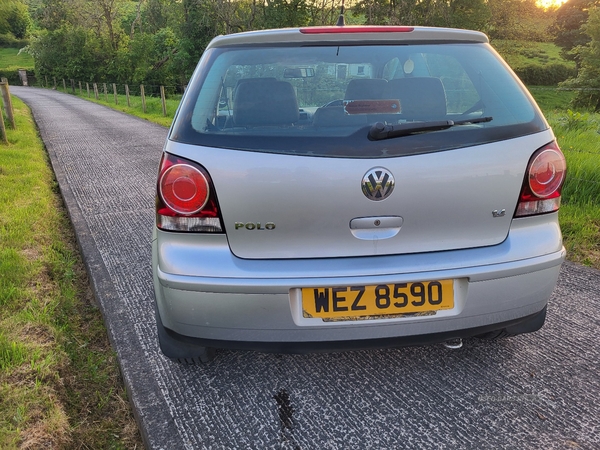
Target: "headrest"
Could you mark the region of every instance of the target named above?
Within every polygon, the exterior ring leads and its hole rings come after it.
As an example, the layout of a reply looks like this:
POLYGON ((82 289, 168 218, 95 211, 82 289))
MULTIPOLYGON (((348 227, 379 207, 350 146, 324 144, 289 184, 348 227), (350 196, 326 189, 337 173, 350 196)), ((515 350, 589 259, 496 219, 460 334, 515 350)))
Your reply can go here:
POLYGON ((279 125, 295 123, 299 118, 299 113, 297 99, 293 86, 288 82, 280 81, 270 78, 256 78, 238 83, 234 97, 233 118, 236 126, 279 125))
POLYGON ((445 117, 447 113, 446 104, 446 97, 443 85, 439 78, 429 77, 415 77, 413 78, 402 78, 390 80, 387 85, 386 98, 395 99, 399 99, 400 101, 402 115, 408 118, 421 119, 428 119, 445 117))

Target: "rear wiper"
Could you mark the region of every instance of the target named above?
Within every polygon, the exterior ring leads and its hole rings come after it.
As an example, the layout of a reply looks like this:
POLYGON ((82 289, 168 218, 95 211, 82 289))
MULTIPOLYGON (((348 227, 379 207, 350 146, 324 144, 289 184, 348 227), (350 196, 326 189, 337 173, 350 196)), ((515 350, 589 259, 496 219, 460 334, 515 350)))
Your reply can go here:
POLYGON ((492 116, 476 118, 457 121, 448 120, 444 121, 418 122, 413 122, 394 125, 386 125, 380 122, 374 124, 369 130, 368 137, 371 140, 381 140, 398 137, 406 136, 414 134, 444 130, 456 126, 489 122, 493 120, 492 116))

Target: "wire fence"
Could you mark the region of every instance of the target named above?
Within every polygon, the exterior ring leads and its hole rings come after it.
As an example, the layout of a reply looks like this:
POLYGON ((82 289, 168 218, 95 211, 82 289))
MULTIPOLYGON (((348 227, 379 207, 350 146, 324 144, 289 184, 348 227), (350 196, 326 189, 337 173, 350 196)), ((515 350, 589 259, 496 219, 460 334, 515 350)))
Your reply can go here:
POLYGON ((165 117, 174 112, 174 107, 168 108, 168 102, 179 101, 186 89, 187 85, 129 84, 106 82, 85 82, 73 79, 59 78, 54 77, 50 78, 46 77, 42 78, 24 75, 20 78, 24 85, 33 86, 52 89, 97 100, 103 100, 108 103, 121 104, 133 108, 140 107, 143 113, 152 112, 153 108, 152 99, 159 99, 162 110, 162 115, 165 117))

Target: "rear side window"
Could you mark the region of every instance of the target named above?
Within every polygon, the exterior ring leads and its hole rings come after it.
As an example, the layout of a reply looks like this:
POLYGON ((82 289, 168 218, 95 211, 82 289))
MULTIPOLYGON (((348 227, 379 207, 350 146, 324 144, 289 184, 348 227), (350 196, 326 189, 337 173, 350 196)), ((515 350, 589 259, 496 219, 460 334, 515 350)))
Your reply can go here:
POLYGON ((245 150, 316 156, 376 158, 439 151, 513 138, 546 129, 547 125, 529 96, 507 68, 486 43, 416 45, 282 46, 218 48, 206 52, 191 82, 172 130, 171 139, 190 144, 245 150), (369 139, 369 130, 377 123, 391 126, 450 120, 462 124, 447 129, 407 135, 379 141, 369 139))

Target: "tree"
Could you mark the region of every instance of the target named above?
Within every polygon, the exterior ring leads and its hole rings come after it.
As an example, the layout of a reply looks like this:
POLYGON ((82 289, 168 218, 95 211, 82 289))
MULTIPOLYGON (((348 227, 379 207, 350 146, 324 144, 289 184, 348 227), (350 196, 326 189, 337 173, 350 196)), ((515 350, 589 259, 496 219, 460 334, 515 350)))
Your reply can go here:
MULTIPOLYGON (((40 75, 51 74, 62 77, 78 77, 91 81, 133 82, 170 85, 186 83, 209 42, 217 35, 256 29, 334 24, 340 12, 341 0, 0 0, 0 2, 29 2, 38 33, 32 48, 40 75), (80 44, 85 47, 82 54, 77 53, 80 44)), ((535 0, 357 0, 347 18, 350 22, 383 25, 422 25, 455 27, 490 31, 496 37, 514 37, 512 31, 519 27, 531 34, 532 27, 521 26, 523 17, 530 18, 542 11, 535 7, 535 0)), ((8 28, 7 22, 0 17, 0 27, 8 28)), ((574 1, 600 1, 596 0, 569 0, 574 1)))
POLYGON ((491 17, 491 12, 487 3, 483 0, 451 0, 446 3, 442 3, 439 9, 441 16, 436 18, 435 25, 439 26, 468 29, 480 30, 484 30, 491 17))
POLYGON ((582 26, 582 30, 589 39, 587 44, 578 46, 574 50, 578 57, 580 68, 577 77, 562 83, 562 86, 580 89, 577 94, 574 100, 575 106, 590 108, 600 112, 600 6, 589 10, 587 22, 582 26))
POLYGON ((363 14, 366 18, 366 24, 373 25, 430 25, 430 19, 435 8, 435 0, 426 0, 422 2, 418 0, 360 0, 353 8, 353 12, 363 14))
POLYGON ((55 30, 67 23, 74 24, 78 23, 75 19, 74 12, 80 9, 79 5, 75 4, 70 0, 41 0, 40 4, 33 11, 32 17, 37 23, 40 28, 51 31, 55 30))
POLYGON ((29 27, 31 22, 27 6, 19 1, 7 0, 2 0, 3 4, 0 8, 0 34, 10 34, 18 39, 23 39, 27 36, 29 27))
POLYGON ((217 17, 213 2, 209 0, 182 0, 183 14, 182 21, 179 27, 180 39, 180 45, 179 66, 186 69, 188 77, 199 60, 204 50, 212 38, 225 32, 223 24, 217 20, 217 17))
POLYGON ((82 27, 74 27, 70 25, 65 25, 53 31, 44 30, 32 39, 29 50, 34 57, 36 73, 40 76, 45 76, 70 79, 70 78, 85 81, 99 81, 106 76, 105 68, 109 65, 105 57, 106 53, 102 42, 93 31, 82 27))
POLYGON ((490 12, 489 20, 482 30, 488 34, 491 39, 510 39, 540 41, 546 39, 546 33, 545 26, 540 26, 540 24, 545 22, 545 18, 548 14, 541 8, 536 5, 536 0, 487 0, 487 4, 490 12))
POLYGON ((110 43, 113 50, 118 50, 119 42, 117 35, 118 31, 116 28, 116 18, 118 11, 118 0, 96 0, 92 3, 94 3, 100 8, 101 16, 103 20, 107 30, 110 43))
POLYGON ((568 53, 578 46, 584 45, 588 43, 590 39, 588 35, 584 32, 582 27, 588 19, 589 9, 595 6, 600 6, 600 0, 569 0, 557 10, 555 23, 551 26, 551 32, 555 37, 555 43, 562 48, 562 53, 565 58, 577 61, 574 54, 568 53))
POLYGON ((259 27, 267 29, 273 28, 304 26, 308 25, 309 21, 309 13, 304 0, 266 0, 262 9, 262 15, 259 27))
POLYGON ((336 23, 341 11, 341 2, 336 0, 307 0, 307 6, 310 17, 310 25, 316 26, 329 25, 333 25, 336 23))

